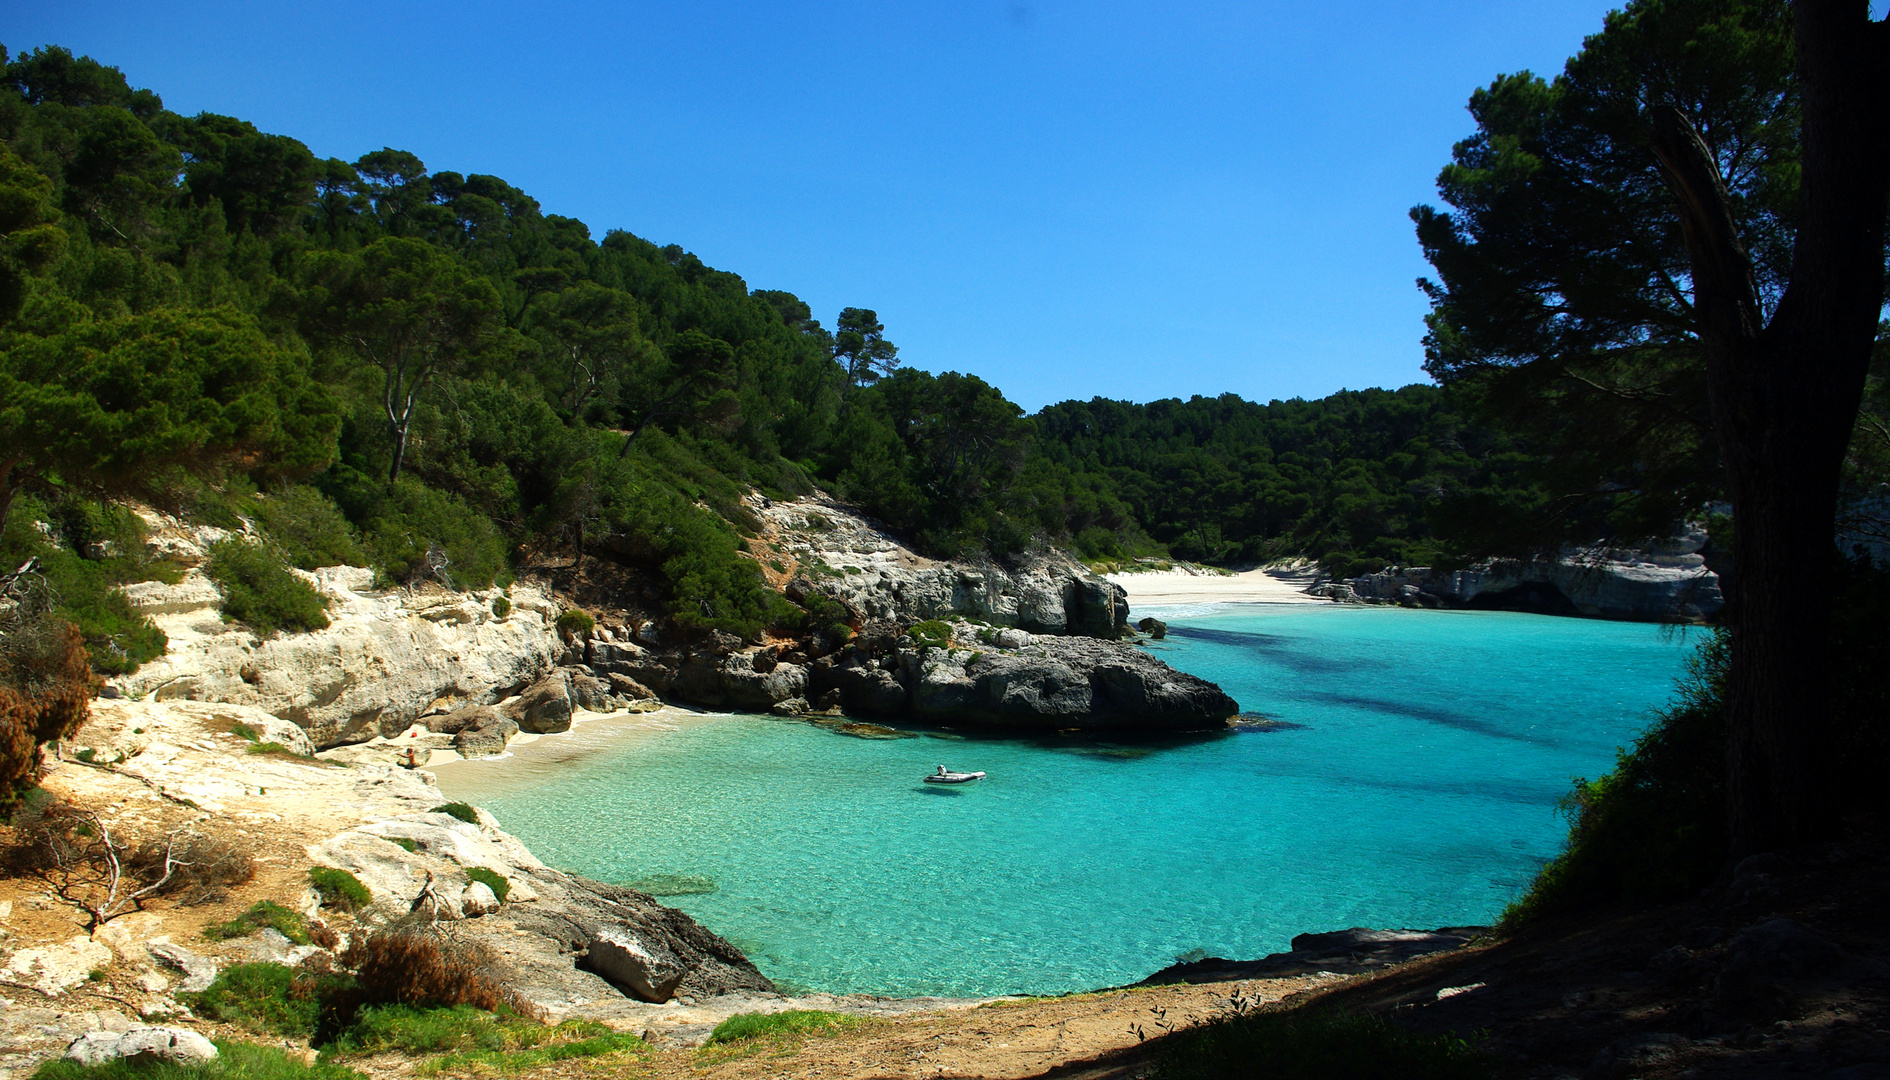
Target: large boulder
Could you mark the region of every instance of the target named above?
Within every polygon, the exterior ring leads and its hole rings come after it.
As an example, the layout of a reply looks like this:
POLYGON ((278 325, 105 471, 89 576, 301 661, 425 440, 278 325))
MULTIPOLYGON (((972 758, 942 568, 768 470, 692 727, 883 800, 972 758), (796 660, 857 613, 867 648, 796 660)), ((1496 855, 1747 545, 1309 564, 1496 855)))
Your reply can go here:
POLYGON ((1211 682, 1179 672, 1132 645, 1086 637, 1035 636, 1025 648, 1003 649, 996 634, 987 648, 919 646, 909 638, 864 639, 839 661, 815 664, 816 686, 836 688, 847 711, 885 716, 908 715, 933 722, 969 722, 1009 728, 1101 731, 1148 734, 1205 731, 1225 728, 1239 705, 1211 682))
POLYGON ((220 1052, 207 1037, 187 1029, 162 1027, 135 1027, 121 1033, 98 1030, 86 1032, 69 1045, 64 1058, 84 1066, 95 1067, 122 1060, 131 1065, 140 1067, 161 1063, 177 1066, 201 1066, 218 1058, 220 1052))
POLYGON ((569 675, 561 670, 532 683, 523 693, 500 704, 500 713, 517 724, 520 730, 536 734, 554 733, 569 730, 574 710, 574 699, 569 675))
POLYGON ((484 717, 476 724, 464 727, 453 736, 452 748, 463 757, 470 758, 495 756, 504 752, 510 740, 520 731, 518 723, 493 711, 491 717, 484 717))
POLYGON ((592 970, 628 990, 642 1000, 655 1003, 667 1002, 673 997, 688 969, 664 947, 648 943, 628 927, 619 925, 599 928, 588 945, 587 962, 592 970))

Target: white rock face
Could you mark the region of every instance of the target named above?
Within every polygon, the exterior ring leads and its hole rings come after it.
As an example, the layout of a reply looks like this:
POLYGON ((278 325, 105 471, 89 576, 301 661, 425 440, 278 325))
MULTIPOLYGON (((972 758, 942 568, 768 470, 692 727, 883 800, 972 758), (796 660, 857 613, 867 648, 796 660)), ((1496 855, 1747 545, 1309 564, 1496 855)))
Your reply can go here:
POLYGON ((208 1038, 189 1029, 157 1027, 135 1027, 125 1032, 91 1031, 82 1035, 69 1046, 65 1058, 86 1066, 96 1066, 126 1058, 133 1063, 162 1062, 183 1066, 202 1065, 217 1058, 220 1052, 208 1038))
POLYGON ((768 540, 797 563, 800 574, 851 605, 867 620, 911 621, 965 617, 1041 633, 1079 633, 1109 636, 1108 627, 1120 624, 1113 608, 1118 590, 1062 551, 1024 551, 1001 565, 985 557, 942 563, 913 553, 875 525, 834 501, 817 495, 784 503, 753 497, 748 505, 766 522, 768 540))
POLYGON ((105 968, 113 962, 114 952, 107 946, 82 935, 74 937, 63 943, 19 950, 0 971, 8 982, 31 987, 48 996, 59 995, 85 982, 93 971, 105 968))
POLYGON ((533 587, 515 584, 510 591, 511 610, 502 619, 491 612, 497 589, 474 593, 372 591, 372 572, 364 567, 331 567, 306 576, 329 601, 330 628, 260 640, 244 628, 223 623, 216 611, 215 587, 195 571, 176 587, 144 582, 126 590, 170 637, 167 654, 110 684, 127 697, 247 704, 302 728, 315 746, 326 747, 401 731, 426 710, 466 703, 491 703, 497 691, 523 686, 548 671, 563 647, 551 624, 558 611, 550 599, 533 587))
POLYGON ((642 1000, 653 1002, 668 1002, 686 971, 667 951, 650 945, 626 928, 613 927, 600 930, 592 937, 587 951, 591 968, 612 981, 629 989, 642 1000))
POLYGON ((183 975, 183 980, 177 989, 181 992, 200 992, 208 988, 215 979, 218 969, 214 961, 167 940, 149 942, 146 947, 152 959, 162 966, 183 975))
POLYGON ((475 918, 497 912, 501 906, 498 898, 491 888, 483 882, 475 881, 464 889, 460 896, 461 911, 468 918, 475 918))

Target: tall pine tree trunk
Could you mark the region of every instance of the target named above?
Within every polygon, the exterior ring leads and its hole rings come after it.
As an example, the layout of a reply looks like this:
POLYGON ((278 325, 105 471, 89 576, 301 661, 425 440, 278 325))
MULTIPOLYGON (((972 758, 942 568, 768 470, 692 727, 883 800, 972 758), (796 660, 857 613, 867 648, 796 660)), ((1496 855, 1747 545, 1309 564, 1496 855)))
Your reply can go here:
POLYGON ((1890 24, 1870 22, 1866 0, 1798 0, 1794 11, 1802 112, 1801 210, 1788 285, 1769 324, 1762 323, 1758 293, 1714 158, 1682 113, 1670 106, 1654 109, 1653 142, 1680 210, 1694 277, 1694 314, 1707 355, 1713 418, 1733 503, 1735 579, 1728 606, 1732 648, 1727 692, 1729 819, 1734 855, 1803 844, 1829 830, 1838 799, 1830 784, 1832 757, 1828 647, 1830 601, 1824 582, 1835 556, 1834 523, 1842 459, 1854 424, 1885 293, 1884 226, 1890 191, 1890 24))

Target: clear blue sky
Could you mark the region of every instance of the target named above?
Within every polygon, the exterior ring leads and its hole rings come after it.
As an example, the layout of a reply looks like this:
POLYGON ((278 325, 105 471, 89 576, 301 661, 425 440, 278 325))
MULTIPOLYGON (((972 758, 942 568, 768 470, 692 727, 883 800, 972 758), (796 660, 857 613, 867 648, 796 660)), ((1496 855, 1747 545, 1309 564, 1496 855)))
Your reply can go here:
POLYGON ((1262 401, 1421 381, 1422 262, 1407 218, 1471 123, 1463 107, 1471 91, 1504 71, 1556 72, 1612 5, 1601 0, 1462 0, 1371 5, 973 0, 964 3, 620 2, 418 4, 345 0, 316 4, 0 0, 0 40, 14 51, 53 42, 119 67, 176 111, 232 114, 346 160, 386 145, 415 152, 433 169, 496 174, 538 198, 545 210, 684 247, 757 287, 800 294, 829 327, 843 305, 876 308, 910 366, 978 373, 1029 410, 1070 397, 1153 398, 1231 392, 1262 401))

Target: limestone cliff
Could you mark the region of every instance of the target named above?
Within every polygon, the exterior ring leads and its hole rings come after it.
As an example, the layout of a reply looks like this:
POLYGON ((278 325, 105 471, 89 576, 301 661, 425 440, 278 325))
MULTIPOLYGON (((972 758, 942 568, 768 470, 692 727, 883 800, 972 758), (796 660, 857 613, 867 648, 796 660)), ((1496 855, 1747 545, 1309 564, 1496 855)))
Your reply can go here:
POLYGON ((179 584, 141 583, 125 588, 134 606, 152 617, 170 638, 167 654, 110 683, 112 691, 126 697, 225 702, 249 705, 300 725, 319 748, 402 731, 419 716, 465 704, 492 703, 548 672, 563 647, 552 625, 558 610, 550 598, 537 587, 516 583, 504 595, 497 589, 471 593, 371 589, 372 571, 360 567, 332 567, 304 575, 329 602, 330 627, 321 631, 259 638, 243 626, 224 623, 216 610, 220 597, 214 584, 193 568, 179 584))

